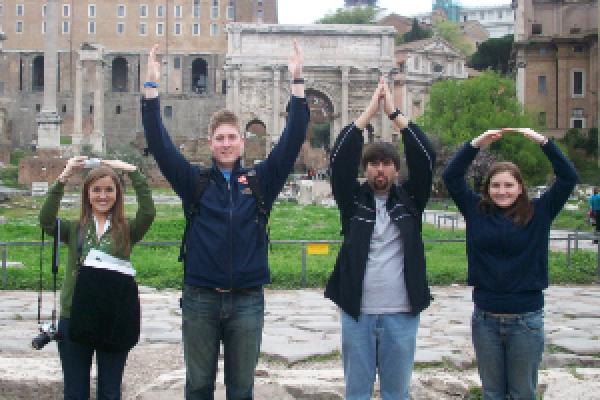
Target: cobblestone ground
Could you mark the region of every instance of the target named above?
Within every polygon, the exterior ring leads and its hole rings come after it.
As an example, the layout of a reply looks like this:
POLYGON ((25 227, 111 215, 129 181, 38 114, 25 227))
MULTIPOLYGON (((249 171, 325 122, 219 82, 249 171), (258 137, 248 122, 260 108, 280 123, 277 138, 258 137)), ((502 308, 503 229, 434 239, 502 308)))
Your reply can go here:
MULTIPOLYGON (((267 307, 261 359, 256 374, 256 399, 343 399, 343 375, 340 358, 339 311, 317 290, 270 291, 266 292, 267 307)), ((546 292, 546 350, 540 378, 540 390, 545 392, 544 399, 599 399, 600 388, 600 286, 584 286, 580 287, 551 287, 546 292)), ((470 315, 472 307, 469 287, 455 286, 434 289, 435 302, 422 314, 412 386, 412 399, 464 399, 480 385, 470 338, 470 315)), ((130 353, 125 375, 124 398, 149 400, 182 398, 185 375, 182 353, 180 311, 178 307, 179 292, 141 288, 143 314, 141 343, 130 353)), ((30 340, 36 334, 37 294, 29 291, 1 291, 0 296, 0 399, 55 399, 61 397, 62 389, 60 367, 55 342, 38 352, 29 347, 30 340)), ((223 378, 219 373, 216 399, 224 399, 223 378)), ((45 294, 46 301, 52 297, 45 294)))

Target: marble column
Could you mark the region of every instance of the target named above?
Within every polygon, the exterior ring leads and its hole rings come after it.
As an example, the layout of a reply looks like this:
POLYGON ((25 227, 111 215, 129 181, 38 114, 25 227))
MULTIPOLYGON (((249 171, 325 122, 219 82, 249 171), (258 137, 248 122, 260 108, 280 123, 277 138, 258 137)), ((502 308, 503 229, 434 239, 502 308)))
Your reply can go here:
POLYGON ((82 108, 83 86, 84 79, 83 78, 83 61, 78 60, 76 64, 74 104, 74 130, 72 139, 73 149, 76 154, 81 153, 81 148, 83 140, 82 121, 82 108))
POLYGON ((94 125, 93 132, 90 139, 90 143, 92 147, 92 151, 101 154, 105 151, 104 134, 104 78, 103 61, 99 59, 96 64, 96 87, 94 93, 94 125))
POLYGON ((223 94, 222 86, 222 82, 223 78, 222 69, 216 67, 215 72, 215 93, 218 94, 223 94))
POLYGON ((127 62, 127 69, 128 73, 127 80, 127 88, 126 92, 135 92, 136 90, 137 70, 137 63, 135 63, 133 57, 129 56, 125 57, 127 62))
POLYGON ((58 29, 59 25, 58 14, 58 0, 48 0, 46 17, 47 29, 44 42, 44 96, 42 110, 37 116, 38 130, 37 149, 43 149, 60 150, 60 131, 62 119, 57 112, 56 106, 57 84, 57 71, 58 29))
POLYGON ((33 71, 32 58, 31 54, 21 55, 22 66, 23 70, 22 71, 22 78, 23 78, 22 82, 23 92, 32 92, 32 79, 33 71))
POLYGON ((517 98, 520 103, 524 106, 525 105, 526 77, 526 63, 525 59, 524 50, 520 49, 517 51, 516 64, 517 69, 516 80, 516 84, 517 98))
POLYGON ((240 116, 240 84, 241 86, 240 77, 240 65, 234 67, 232 72, 233 78, 233 111, 236 115, 240 116))
POLYGON ((280 122, 280 105, 281 83, 281 70, 277 65, 273 69, 273 87, 272 108, 273 112, 272 117, 272 125, 271 130, 267 132, 266 151, 265 155, 270 153, 272 143, 275 143, 280 131, 279 120, 280 122))
POLYGON ((227 91, 225 98, 225 107, 230 110, 233 109, 233 105, 234 101, 233 94, 234 93, 233 86, 234 79, 233 75, 234 75, 232 70, 229 66, 225 66, 224 69, 225 76, 227 80, 227 83, 230 89, 228 90, 227 91))

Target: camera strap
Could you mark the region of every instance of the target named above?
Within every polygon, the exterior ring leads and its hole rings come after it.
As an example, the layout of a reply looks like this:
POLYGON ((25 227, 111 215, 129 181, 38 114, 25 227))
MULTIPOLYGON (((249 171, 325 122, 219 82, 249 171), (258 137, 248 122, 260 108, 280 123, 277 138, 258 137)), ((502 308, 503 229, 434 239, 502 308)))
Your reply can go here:
POLYGON ((43 272, 43 251, 45 244, 45 237, 43 227, 41 233, 41 242, 39 258, 39 274, 38 297, 38 307, 37 318, 38 326, 41 325, 41 318, 42 300, 43 278, 42 274, 43 272))
MULTIPOLYGON (((53 290, 53 306, 51 316, 51 326, 56 328, 56 303, 57 281, 57 276, 60 257, 60 218, 57 218, 55 223, 54 236, 54 242, 52 260, 53 290)), ((39 275, 38 298, 38 311, 37 315, 38 325, 41 326, 42 301, 43 283, 43 252, 45 245, 45 234, 42 228, 41 237, 41 242, 39 258, 39 275)))
POLYGON ((53 250, 53 262, 52 266, 53 284, 53 296, 52 321, 52 326, 56 328, 56 321, 57 317, 56 304, 57 282, 58 269, 60 262, 60 240, 61 222, 60 218, 56 218, 55 233, 54 237, 53 250))

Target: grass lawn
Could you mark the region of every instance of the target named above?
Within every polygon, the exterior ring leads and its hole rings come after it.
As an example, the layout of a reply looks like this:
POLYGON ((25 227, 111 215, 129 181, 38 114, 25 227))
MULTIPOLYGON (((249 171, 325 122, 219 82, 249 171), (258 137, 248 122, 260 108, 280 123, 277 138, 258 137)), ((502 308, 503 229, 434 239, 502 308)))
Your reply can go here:
MULTIPOLYGON (((157 209, 157 219, 144 239, 146 241, 174 241, 177 245, 163 246, 135 246, 132 256, 132 260, 138 271, 137 279, 140 284, 160 288, 177 288, 181 286, 182 266, 177 261, 179 249, 178 243, 184 224, 180 206, 158 204, 157 209)), ((270 226, 271 240, 312 239, 340 240, 339 216, 336 209, 316 206, 303 206, 287 203, 278 203, 272 212, 270 226)), ((453 283, 465 283, 466 274, 465 242, 440 243, 435 240, 464 238, 464 231, 440 230, 425 224, 423 232, 425 242, 429 281, 432 285, 447 285, 453 283)), ((37 220, 41 199, 27 199, 23 198, 12 208, 0 208, 0 215, 7 217, 8 222, 0 226, 0 241, 40 241, 40 231, 37 220)), ((302 246, 298 244, 282 244, 272 243, 269 255, 272 281, 271 288, 297 288, 301 286, 301 272, 302 246)), ((566 254, 552 252, 549 259, 551 283, 556 284, 584 284, 595 282, 596 253, 580 251, 573 255, 572 268, 566 269, 566 254)), ((8 261, 20 261, 26 266, 21 269, 9 269, 7 275, 7 289, 33 289, 37 287, 39 260, 39 246, 8 247, 7 256, 8 261)), ((323 287, 334 265, 339 245, 332 244, 328 255, 307 255, 306 287, 323 287)), ((49 246, 44 249, 44 287, 51 288, 50 260, 51 250, 49 246)), ((61 218, 78 218, 78 208, 61 209, 61 218)), ((578 218, 577 212, 561 212, 565 221, 572 221, 578 218)), ((127 215, 133 215, 136 206, 127 206, 127 215)), ((64 268, 66 258, 64 246, 60 264, 64 268)))

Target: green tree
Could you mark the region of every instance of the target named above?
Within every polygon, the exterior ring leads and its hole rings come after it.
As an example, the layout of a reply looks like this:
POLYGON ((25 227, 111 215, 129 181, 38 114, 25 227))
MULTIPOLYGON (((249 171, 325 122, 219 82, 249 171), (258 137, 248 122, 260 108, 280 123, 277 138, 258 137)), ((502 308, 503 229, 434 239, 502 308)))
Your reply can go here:
POLYGON ((586 146, 588 140, 579 129, 575 128, 570 128, 572 129, 567 130, 561 141, 565 144, 570 147, 584 149, 586 146))
POLYGON ((320 24, 372 24, 375 22, 378 11, 377 7, 372 7, 354 7, 350 9, 339 8, 334 12, 326 15, 314 22, 320 24))
POLYGON ((598 155, 598 128, 590 128, 588 132, 588 136, 586 145, 585 147, 587 155, 591 155, 597 157, 598 155))
POLYGON ((511 34, 500 38, 491 38, 480 44, 476 52, 471 55, 468 62, 469 66, 478 70, 484 70, 488 68, 505 75, 509 72, 509 63, 511 56, 512 47, 514 40, 514 36, 511 34))
POLYGON ((458 24, 451 21, 445 21, 441 20, 434 23, 434 29, 437 33, 440 36, 450 43, 454 47, 465 55, 469 55, 473 53, 474 49, 472 45, 466 40, 461 32, 460 28, 458 24))
POLYGON ((432 37, 434 32, 430 29, 426 29, 421 27, 416 17, 412 22, 411 30, 405 33, 402 36, 398 35, 398 38, 402 38, 401 40, 397 40, 397 42, 405 43, 432 37))
MULTIPOLYGON (((429 101, 423 114, 418 120, 426 131, 439 137, 443 148, 454 148, 489 129, 507 127, 528 127, 539 129, 530 115, 526 114, 517 99, 515 85, 512 80, 490 71, 469 80, 446 80, 438 82, 431 86, 429 101)), ((506 137, 490 146, 490 151, 495 157, 515 162, 522 170, 529 183, 544 183, 551 170, 550 165, 537 145, 519 135, 506 135, 506 137)))

